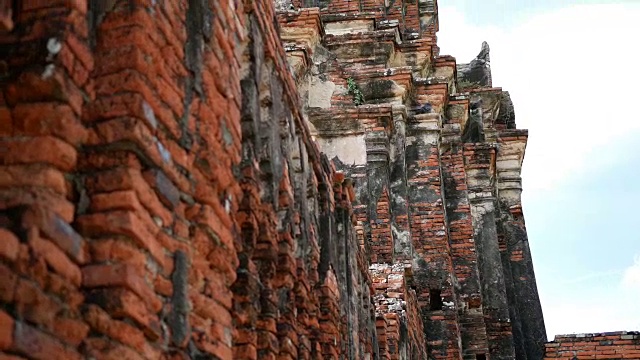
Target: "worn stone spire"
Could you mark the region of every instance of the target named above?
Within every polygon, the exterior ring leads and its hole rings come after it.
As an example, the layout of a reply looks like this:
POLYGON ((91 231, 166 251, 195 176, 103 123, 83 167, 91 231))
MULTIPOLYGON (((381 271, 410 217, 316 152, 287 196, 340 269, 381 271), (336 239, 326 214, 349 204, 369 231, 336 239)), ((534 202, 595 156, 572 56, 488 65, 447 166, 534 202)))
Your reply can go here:
POLYGON ((457 65, 458 78, 458 82, 460 86, 460 90, 466 90, 474 88, 488 87, 492 87, 492 79, 490 65, 490 49, 488 44, 486 41, 482 43, 482 47, 480 52, 470 63, 457 65))

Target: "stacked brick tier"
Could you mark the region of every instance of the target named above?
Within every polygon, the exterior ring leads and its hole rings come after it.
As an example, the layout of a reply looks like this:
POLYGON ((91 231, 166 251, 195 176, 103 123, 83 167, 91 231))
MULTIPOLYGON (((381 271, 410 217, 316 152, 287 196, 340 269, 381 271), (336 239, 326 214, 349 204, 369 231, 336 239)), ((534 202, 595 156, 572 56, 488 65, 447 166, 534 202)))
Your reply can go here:
POLYGON ((546 344, 544 360, 559 359, 571 360, 594 359, 607 359, 611 360, 630 359, 640 359, 640 332, 616 332, 564 335, 559 335, 555 336, 554 341, 546 344))
MULTIPOLYGON (((438 28, 437 1, 402 2, 348 1, 336 0, 319 4, 321 8, 281 9, 278 15, 283 39, 300 93, 306 102, 303 113, 323 153, 354 182, 359 241, 372 266, 400 266, 411 270, 417 305, 420 310, 429 356, 436 359, 539 359, 543 355, 546 336, 522 214, 520 173, 528 132, 516 128, 509 94, 488 84, 460 89, 456 58, 439 55, 436 39, 438 28), (433 110, 426 114, 415 111, 428 102, 433 110), (469 137, 474 128, 477 134, 469 137)), ((394 331, 388 320, 396 315, 377 302, 378 316, 378 336, 394 331)), ((393 342, 380 340, 381 356, 394 347, 393 342)))
POLYGON ((3 1, 0 7, 0 233, 0 359, 348 359, 375 358, 377 351, 374 297, 368 259, 359 243, 352 204, 356 196, 351 182, 322 155, 312 139, 276 26, 274 6, 271 1, 86 1, 3 1))

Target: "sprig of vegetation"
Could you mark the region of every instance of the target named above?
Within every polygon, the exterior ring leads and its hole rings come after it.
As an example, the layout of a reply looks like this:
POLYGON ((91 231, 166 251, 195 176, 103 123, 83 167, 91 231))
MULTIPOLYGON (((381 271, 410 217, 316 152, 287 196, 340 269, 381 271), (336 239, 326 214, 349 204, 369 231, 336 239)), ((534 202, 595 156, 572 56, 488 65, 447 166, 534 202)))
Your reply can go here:
POLYGON ((351 77, 347 79, 347 83, 348 93, 352 95, 353 95, 353 101, 356 106, 362 105, 365 101, 364 96, 360 89, 360 88, 356 82, 351 77))

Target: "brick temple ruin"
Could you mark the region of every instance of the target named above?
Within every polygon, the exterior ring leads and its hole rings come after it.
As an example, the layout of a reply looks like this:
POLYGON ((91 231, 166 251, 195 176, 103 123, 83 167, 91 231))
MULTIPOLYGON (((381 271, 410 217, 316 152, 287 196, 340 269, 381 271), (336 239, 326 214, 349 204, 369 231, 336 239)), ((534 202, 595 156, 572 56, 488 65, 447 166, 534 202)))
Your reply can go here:
POLYGON ((640 334, 628 332, 564 336, 548 344, 521 207, 521 172, 528 132, 517 128, 510 94, 492 85, 488 44, 470 64, 457 64, 455 58, 438 53, 438 8, 436 0, 304 0, 188 0, 0 0, 0 360, 149 359, 408 359, 543 359, 640 358, 640 334))

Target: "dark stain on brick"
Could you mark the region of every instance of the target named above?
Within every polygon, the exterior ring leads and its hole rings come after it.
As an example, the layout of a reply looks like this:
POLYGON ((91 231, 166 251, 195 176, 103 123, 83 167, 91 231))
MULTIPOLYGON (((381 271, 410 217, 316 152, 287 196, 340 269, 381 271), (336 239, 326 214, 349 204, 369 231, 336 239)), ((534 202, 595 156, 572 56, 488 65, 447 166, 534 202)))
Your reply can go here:
POLYGON ((183 250, 177 250, 174 256, 175 266, 172 277, 173 289, 173 295, 171 300, 172 310, 170 316, 169 325, 171 329, 171 340, 174 345, 179 347, 183 347, 186 341, 189 339, 191 331, 189 321, 189 314, 190 310, 189 301, 189 283, 188 279, 189 269, 189 261, 188 256, 183 250))

